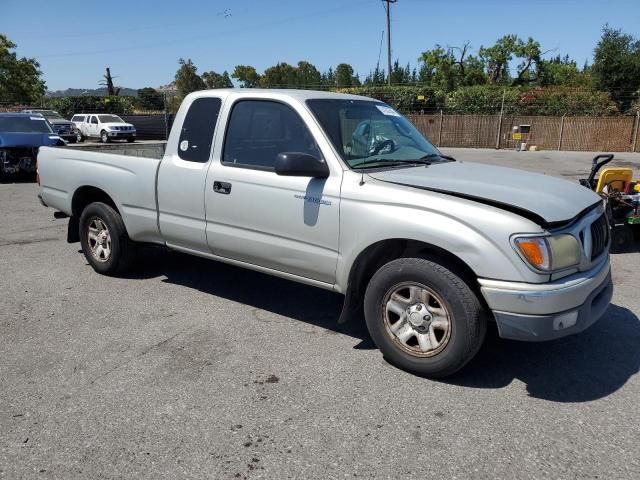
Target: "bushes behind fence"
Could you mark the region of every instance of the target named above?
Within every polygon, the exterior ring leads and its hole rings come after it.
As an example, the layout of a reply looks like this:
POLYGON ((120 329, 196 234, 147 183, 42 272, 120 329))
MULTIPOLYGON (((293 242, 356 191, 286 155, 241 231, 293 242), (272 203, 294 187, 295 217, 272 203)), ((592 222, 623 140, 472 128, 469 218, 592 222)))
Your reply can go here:
POLYGON ((432 113, 441 110, 446 113, 469 114, 490 114, 499 113, 503 107, 505 114, 577 116, 605 116, 619 114, 620 112, 608 93, 589 88, 561 87, 532 88, 524 87, 505 87, 485 85, 462 87, 453 92, 447 94, 429 87, 391 85, 393 86, 371 86, 344 88, 336 91, 376 98, 405 113, 418 112, 432 113))

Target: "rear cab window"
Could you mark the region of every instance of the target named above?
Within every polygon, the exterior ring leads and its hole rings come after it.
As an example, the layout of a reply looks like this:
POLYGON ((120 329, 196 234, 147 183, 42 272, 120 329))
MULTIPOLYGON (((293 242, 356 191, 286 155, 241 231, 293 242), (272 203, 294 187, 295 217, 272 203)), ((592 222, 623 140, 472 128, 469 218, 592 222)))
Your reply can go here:
POLYGON ((205 163, 209 161, 214 134, 221 106, 221 99, 213 97, 196 98, 191 104, 188 110, 183 123, 178 143, 178 156, 183 160, 201 163, 205 163))

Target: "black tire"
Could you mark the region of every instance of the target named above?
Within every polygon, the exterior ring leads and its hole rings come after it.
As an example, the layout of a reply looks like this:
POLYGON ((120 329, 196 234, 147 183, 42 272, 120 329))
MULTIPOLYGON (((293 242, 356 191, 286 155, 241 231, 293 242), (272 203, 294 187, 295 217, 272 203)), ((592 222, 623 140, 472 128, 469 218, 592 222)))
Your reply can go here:
POLYGON ((629 250, 634 240, 634 236, 632 228, 628 225, 619 225, 613 227, 611 231, 611 242, 610 251, 613 253, 620 253, 629 250))
MULTIPOLYGON (((390 262, 380 268, 372 277, 366 290, 364 302, 366 323, 370 334, 374 342, 389 362, 405 370, 425 377, 440 378, 451 375, 467 364, 478 352, 485 338, 487 325, 486 314, 476 295, 465 282, 454 272, 435 262, 419 258, 401 258, 390 262), (441 346, 431 352, 423 353, 408 352, 409 347, 401 342, 392 332, 387 319, 389 315, 385 301, 391 292, 409 283, 431 291, 448 314, 448 333, 441 340, 441 346)), ((411 327, 410 322, 404 321, 411 327)))
POLYGON ((111 140, 108 134, 105 130, 102 130, 100 134, 100 139, 102 143, 109 143, 111 140))
POLYGON ((128 138, 125 140, 129 143, 132 143, 136 140, 133 138, 128 138))
POLYGON ((135 245, 129 238, 121 216, 115 209, 108 205, 100 202, 96 202, 88 205, 83 211, 80 217, 80 240, 83 252, 87 260, 96 272, 106 275, 117 275, 128 269, 133 262, 135 245), (109 242, 109 255, 100 261, 97 257, 92 246, 95 242, 89 239, 89 230, 91 225, 95 225, 99 221, 106 226, 109 242))
POLYGON ((83 133, 78 132, 76 136, 76 142, 79 143, 83 142, 85 139, 85 137, 81 134, 83 133))

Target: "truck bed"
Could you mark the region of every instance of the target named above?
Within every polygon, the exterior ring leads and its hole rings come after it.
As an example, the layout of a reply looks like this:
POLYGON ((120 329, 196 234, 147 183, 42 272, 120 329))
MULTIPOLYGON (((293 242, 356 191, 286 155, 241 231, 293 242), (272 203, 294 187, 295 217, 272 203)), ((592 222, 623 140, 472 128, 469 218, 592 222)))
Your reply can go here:
POLYGON ((145 242, 162 243, 158 225, 156 186, 156 176, 161 160, 158 147, 155 151, 155 156, 150 156, 154 149, 143 148, 147 156, 135 156, 134 152, 140 152, 140 147, 134 144, 130 145, 94 146, 90 144, 87 146, 67 148, 47 147, 41 148, 38 155, 38 166, 41 188, 41 199, 46 205, 69 215, 73 215, 73 206, 74 194, 87 190, 87 187, 100 190, 109 196, 122 216, 130 238, 135 241, 145 242))
POLYGON ((100 152, 112 154, 160 159, 163 157, 166 147, 166 140, 161 142, 127 143, 113 143, 105 144, 88 142, 71 144, 67 147, 75 150, 100 152))

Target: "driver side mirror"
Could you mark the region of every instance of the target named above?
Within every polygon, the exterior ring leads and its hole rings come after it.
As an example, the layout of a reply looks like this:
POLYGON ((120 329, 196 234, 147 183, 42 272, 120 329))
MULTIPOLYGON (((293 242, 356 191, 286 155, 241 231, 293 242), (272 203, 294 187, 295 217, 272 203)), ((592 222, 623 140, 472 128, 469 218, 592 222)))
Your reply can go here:
POLYGON ((282 176, 294 176, 318 178, 327 178, 330 172, 327 163, 323 160, 302 152, 283 152, 277 155, 275 165, 275 173, 282 176))

